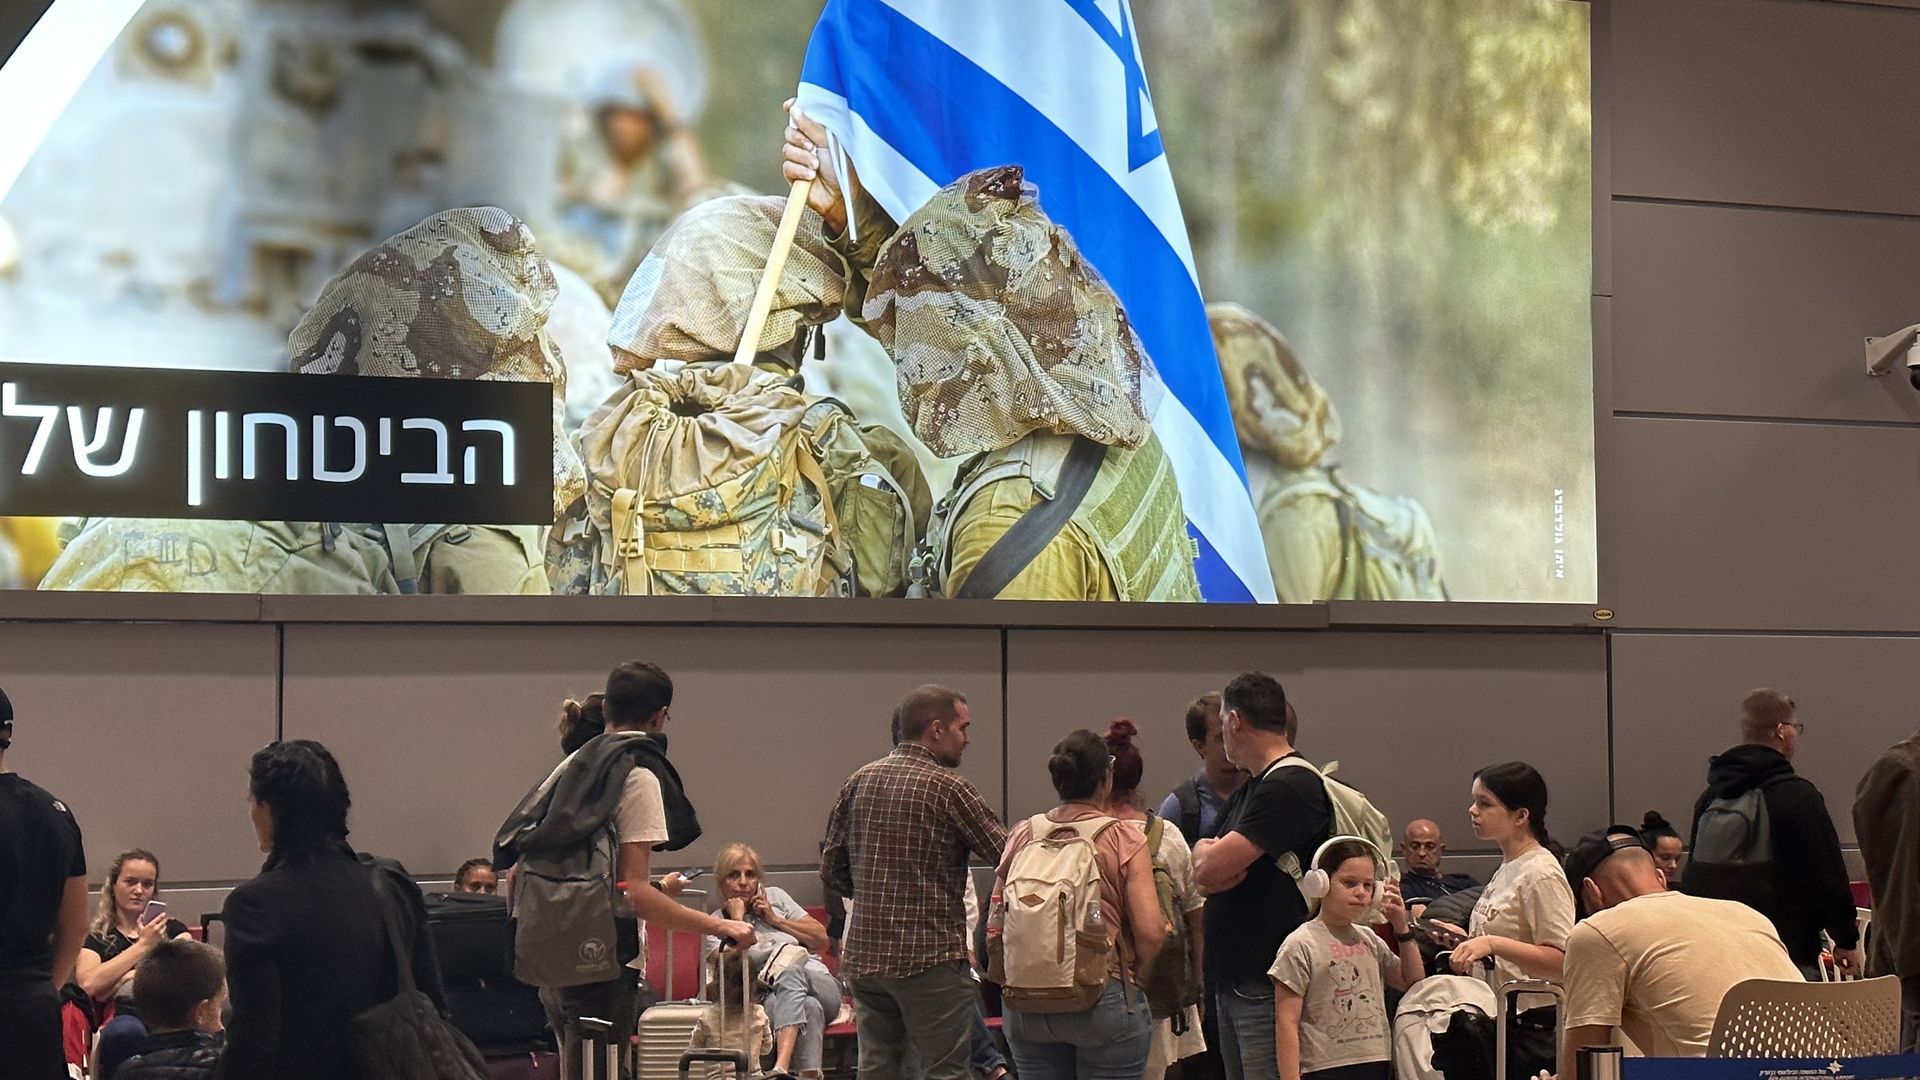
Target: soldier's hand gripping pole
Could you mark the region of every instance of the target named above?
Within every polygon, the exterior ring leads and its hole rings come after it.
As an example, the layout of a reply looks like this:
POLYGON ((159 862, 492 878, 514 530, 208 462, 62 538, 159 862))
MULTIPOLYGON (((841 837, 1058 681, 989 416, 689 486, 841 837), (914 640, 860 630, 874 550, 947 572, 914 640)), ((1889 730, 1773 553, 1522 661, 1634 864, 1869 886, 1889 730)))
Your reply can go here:
POLYGON ((758 287, 733 362, 740 364, 751 364, 758 352, 758 344, 772 305, 790 251, 805 211, 813 181, 795 181, 792 185, 767 261, 766 269, 758 287))

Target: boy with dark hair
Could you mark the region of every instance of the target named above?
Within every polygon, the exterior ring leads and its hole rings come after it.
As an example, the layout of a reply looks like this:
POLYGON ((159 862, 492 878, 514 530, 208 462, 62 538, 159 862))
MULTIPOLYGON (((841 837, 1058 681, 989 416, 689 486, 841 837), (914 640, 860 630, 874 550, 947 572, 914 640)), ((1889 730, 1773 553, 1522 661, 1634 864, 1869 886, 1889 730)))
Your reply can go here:
POLYGON ((139 964, 133 992, 134 1001, 150 1033, 129 1058, 118 1063, 103 1058, 97 1074, 104 1080, 212 1080, 223 1049, 222 1012, 226 1004, 225 965, 219 950, 202 943, 185 939, 164 940, 139 964))

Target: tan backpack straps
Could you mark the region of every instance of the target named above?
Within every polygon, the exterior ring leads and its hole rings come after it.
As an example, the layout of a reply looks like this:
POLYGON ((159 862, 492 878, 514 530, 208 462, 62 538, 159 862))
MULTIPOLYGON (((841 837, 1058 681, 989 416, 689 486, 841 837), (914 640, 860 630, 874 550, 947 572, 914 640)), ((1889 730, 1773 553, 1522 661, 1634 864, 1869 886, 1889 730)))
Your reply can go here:
POLYGON ((651 593, 651 576, 645 561, 644 540, 644 529, 639 510, 639 493, 633 488, 620 488, 613 492, 610 523, 614 535, 615 557, 623 579, 623 592, 628 595, 643 595, 651 593))

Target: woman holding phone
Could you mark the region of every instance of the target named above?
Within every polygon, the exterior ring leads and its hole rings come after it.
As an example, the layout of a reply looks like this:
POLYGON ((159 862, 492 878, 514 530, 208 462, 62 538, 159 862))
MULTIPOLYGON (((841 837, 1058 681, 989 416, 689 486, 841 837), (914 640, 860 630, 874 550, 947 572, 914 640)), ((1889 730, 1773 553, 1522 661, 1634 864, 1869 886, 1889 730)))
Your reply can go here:
MULTIPOLYGON (((833 1023, 841 1006, 840 986, 817 955, 829 943, 825 927, 780 888, 764 885, 761 859, 751 846, 736 842, 722 848, 713 867, 720 904, 716 911, 725 918, 747 922, 754 928, 756 943, 748 953, 761 979, 763 1003, 775 1036, 774 1073, 812 1078, 823 1075, 822 1043, 825 1028, 833 1023)), ((702 943, 703 964, 719 943, 709 936, 702 943)))
MULTIPOLYGON (((1429 932, 1437 943, 1452 950, 1451 963, 1456 974, 1482 973, 1497 992, 1501 983, 1518 979, 1561 981, 1567 939, 1575 923, 1575 900, 1546 828, 1548 789, 1539 772, 1523 762, 1509 762, 1485 767, 1473 775, 1469 816, 1475 836, 1498 845, 1503 860, 1477 902, 1467 927, 1429 919, 1429 932), (1493 970, 1482 972, 1481 964, 1490 963, 1493 970)), ((1547 995, 1521 994, 1518 1011, 1509 1013, 1509 1080, 1555 1069, 1554 1006, 1547 995)))
POLYGON ((167 916, 165 903, 157 899, 160 889, 159 862, 151 852, 134 848, 115 857, 102 888, 95 917, 78 957, 75 971, 77 984, 94 1002, 108 1002, 130 995, 136 965, 162 940, 191 936, 187 925, 167 916))

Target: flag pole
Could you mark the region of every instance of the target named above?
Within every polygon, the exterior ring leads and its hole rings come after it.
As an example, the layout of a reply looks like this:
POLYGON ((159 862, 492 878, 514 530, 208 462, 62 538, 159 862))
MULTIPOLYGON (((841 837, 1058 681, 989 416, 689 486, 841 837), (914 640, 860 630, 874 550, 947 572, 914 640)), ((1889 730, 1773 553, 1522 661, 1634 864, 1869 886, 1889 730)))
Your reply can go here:
POLYGON ((792 246, 806 209, 812 181, 800 180, 792 184, 767 260, 766 269, 757 289, 742 336, 733 359, 736 364, 751 364, 758 352, 758 343, 767 320, 792 246))

